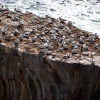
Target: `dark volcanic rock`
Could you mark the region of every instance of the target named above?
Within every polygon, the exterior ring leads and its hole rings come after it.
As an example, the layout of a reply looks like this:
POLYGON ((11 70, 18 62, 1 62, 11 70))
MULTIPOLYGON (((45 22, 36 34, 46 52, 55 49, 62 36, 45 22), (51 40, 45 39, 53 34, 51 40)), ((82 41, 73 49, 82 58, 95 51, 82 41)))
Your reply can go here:
POLYGON ((82 64, 78 63, 68 63, 57 61, 53 61, 49 59, 38 54, 39 55, 35 55, 19 51, 16 49, 7 47, 1 44, 0 45, 0 100, 99 100, 100 96, 100 66, 97 66, 93 64, 87 65, 82 64))

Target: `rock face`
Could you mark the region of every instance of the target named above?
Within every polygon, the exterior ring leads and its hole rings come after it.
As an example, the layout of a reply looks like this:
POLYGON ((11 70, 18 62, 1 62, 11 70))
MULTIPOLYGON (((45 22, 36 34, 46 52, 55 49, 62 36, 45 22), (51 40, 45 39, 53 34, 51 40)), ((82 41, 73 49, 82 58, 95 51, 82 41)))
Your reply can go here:
POLYGON ((100 66, 97 66, 93 64, 89 65, 85 65, 78 63, 68 63, 57 61, 53 61, 46 58, 38 54, 39 55, 35 55, 19 51, 17 49, 6 47, 8 46, 2 45, 0 43, 0 100, 100 100, 100 66))
POLYGON ((43 18, 27 12, 24 14, 18 10, 14 12, 2 8, 0 14, 0 70, 0 100, 100 100, 100 78, 99 80, 100 74, 100 39, 97 34, 93 35, 88 33, 73 26, 71 22, 66 23, 63 18, 54 19, 49 16, 45 16, 45 18, 43 18))

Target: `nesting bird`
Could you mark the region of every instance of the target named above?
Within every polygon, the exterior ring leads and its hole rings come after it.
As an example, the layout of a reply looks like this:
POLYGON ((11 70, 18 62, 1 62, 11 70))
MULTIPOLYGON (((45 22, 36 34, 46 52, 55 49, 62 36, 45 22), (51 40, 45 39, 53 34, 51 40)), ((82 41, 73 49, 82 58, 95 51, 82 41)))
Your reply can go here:
POLYGON ((16 49, 19 45, 19 39, 17 39, 14 41, 14 45, 16 49))
POLYGON ((18 20, 19 25, 17 27, 18 30, 23 29, 23 27, 24 23, 20 20, 18 20))
POLYGON ((95 54, 94 52, 91 52, 91 57, 93 58, 95 54))
POLYGON ((11 18, 10 19, 12 18, 12 14, 7 14, 7 18, 11 18))
POLYGON ((45 54, 45 55, 49 53, 47 50, 48 49, 40 49, 39 53, 45 54))
POLYGON ((57 38, 58 37, 54 34, 51 34, 51 38, 52 40, 56 40, 57 38))
POLYGON ((61 58, 66 59, 70 58, 70 54, 67 54, 65 55, 61 58))
POLYGON ((22 41, 25 35, 24 33, 23 33, 19 35, 18 39, 21 41, 22 41))
POLYGON ((43 40, 41 41, 46 43, 50 41, 44 36, 40 38, 43 40))
POLYGON ((8 33, 6 37, 6 41, 10 41, 10 38, 14 35, 12 33, 8 33))
POLYGON ((55 52, 53 52, 52 55, 52 59, 54 59, 56 57, 57 53, 55 52))
POLYGON ((15 14, 12 20, 12 21, 16 21, 20 20, 19 17, 18 18, 15 14))
POLYGON ((5 10, 5 6, 3 5, 1 5, 0 9, 0 13, 1 12, 5 10))
POLYGON ((7 31, 7 27, 5 27, 1 30, 1 34, 4 35, 5 35, 6 31, 7 31))
POLYGON ((48 43, 44 43, 41 47, 41 49, 45 49, 49 47, 49 44, 48 43))
POLYGON ((17 36, 18 34, 18 29, 15 29, 14 34, 14 36, 17 36))
POLYGON ((78 49, 74 48, 73 50, 72 48, 72 54, 77 54, 78 53, 78 49))
POLYGON ((95 34, 95 38, 98 39, 99 37, 96 32, 95 34))
POLYGON ((37 38, 37 35, 36 35, 32 38, 32 42, 36 42, 37 38))
POLYGON ((93 57, 92 60, 92 64, 95 64, 95 61, 93 57))
POLYGON ((68 46, 64 44, 62 46, 64 50, 68 50, 68 46))
POLYGON ((71 33, 70 38, 76 38, 76 34, 72 34, 71 33))
POLYGON ((82 50, 88 50, 88 46, 85 45, 87 44, 83 44, 82 46, 82 50))
POLYGON ((83 38, 79 38, 79 43, 83 44, 84 42, 83 38))
POLYGON ((70 29, 72 26, 72 22, 70 21, 69 20, 67 24, 70 29))
POLYGON ((79 33, 79 37, 80 36, 84 35, 84 33, 80 31, 79 33))
POLYGON ((14 8, 14 11, 17 12, 21 13, 21 10, 20 9, 14 8))
POLYGON ((48 50, 53 50, 55 48, 53 46, 49 45, 48 48, 48 50))
POLYGON ((34 34, 35 33, 34 30, 36 29, 32 28, 32 31, 28 34, 34 34))
POLYGON ((71 34, 72 33, 68 26, 65 26, 64 28, 66 33, 67 32, 69 34, 71 34))
POLYGON ((23 25, 24 23, 20 20, 18 20, 19 24, 19 25, 23 25))
POLYGON ((59 21, 63 23, 63 22, 67 21, 66 20, 60 17, 59 16, 59 21))
POLYGON ((59 50, 57 51, 63 52, 64 48, 63 47, 61 47, 57 49, 59 50))

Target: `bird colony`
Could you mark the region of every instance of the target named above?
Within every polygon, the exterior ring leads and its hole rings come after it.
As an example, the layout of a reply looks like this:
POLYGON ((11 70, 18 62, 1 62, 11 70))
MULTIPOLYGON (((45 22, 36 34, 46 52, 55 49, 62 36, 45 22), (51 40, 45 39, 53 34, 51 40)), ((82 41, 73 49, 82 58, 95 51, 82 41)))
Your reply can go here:
POLYGON ((46 17, 41 17, 36 15, 29 12, 24 12, 26 13, 21 12, 21 10, 15 8, 14 11, 10 11, 9 9, 5 8, 2 6, 0 9, 0 44, 8 46, 8 47, 17 49, 23 52, 27 52, 33 54, 40 54, 49 59, 54 60, 58 60, 66 62, 70 61, 74 62, 75 61, 80 62, 84 60, 85 62, 88 61, 91 63, 95 63, 95 59, 98 62, 100 62, 98 59, 95 58, 99 57, 100 60, 100 39, 96 32, 94 35, 86 31, 79 29, 73 25, 71 21, 67 21, 61 18, 60 17, 56 19, 51 17, 47 15, 44 16, 46 17))

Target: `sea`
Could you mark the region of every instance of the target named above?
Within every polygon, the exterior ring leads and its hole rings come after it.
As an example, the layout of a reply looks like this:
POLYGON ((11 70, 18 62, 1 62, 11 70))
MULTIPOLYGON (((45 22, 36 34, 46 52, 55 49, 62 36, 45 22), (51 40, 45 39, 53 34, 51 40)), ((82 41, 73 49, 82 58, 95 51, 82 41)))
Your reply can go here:
POLYGON ((48 15, 53 17, 56 18, 60 17, 67 20, 67 21, 71 21, 74 25, 83 30, 85 30, 89 32, 95 34, 93 33, 98 33, 96 34, 100 35, 100 0, 0 0, 0 5, 4 5, 11 10, 15 10, 13 9, 16 8, 20 9, 24 12, 28 11, 43 17, 43 16, 48 15))

